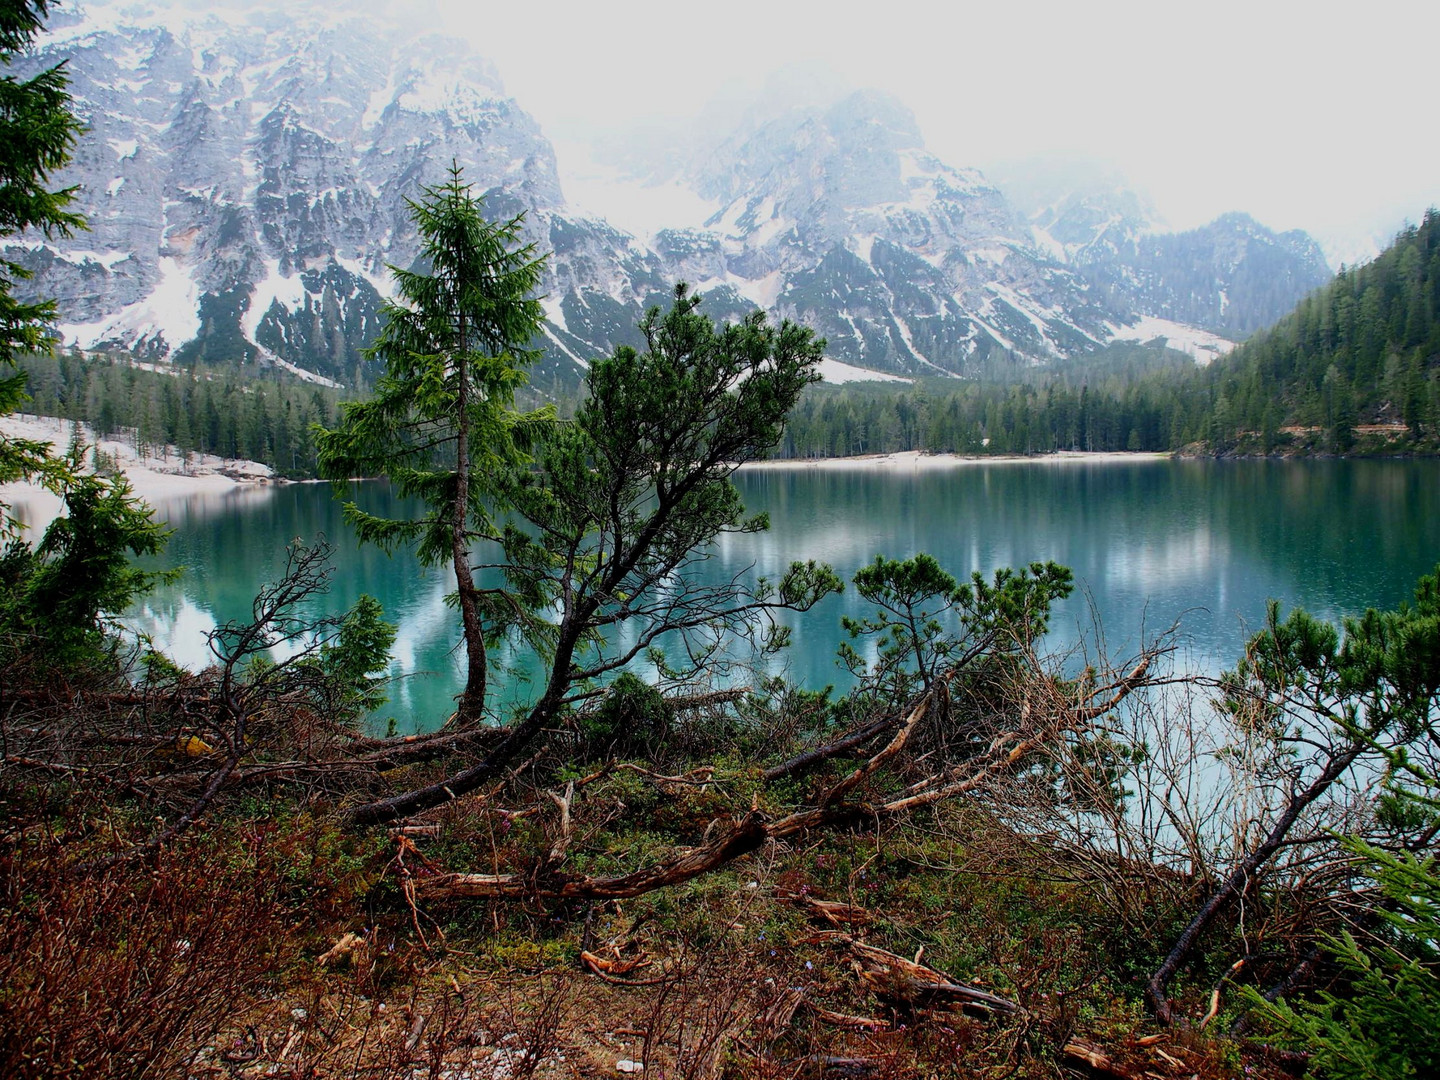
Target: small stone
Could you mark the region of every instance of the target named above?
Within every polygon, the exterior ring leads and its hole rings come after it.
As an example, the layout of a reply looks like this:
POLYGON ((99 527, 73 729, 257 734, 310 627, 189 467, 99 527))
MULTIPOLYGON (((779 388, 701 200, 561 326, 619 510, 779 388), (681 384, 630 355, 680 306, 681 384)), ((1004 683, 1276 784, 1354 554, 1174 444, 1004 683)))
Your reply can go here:
POLYGON ((642 1063, 628 1059, 621 1059, 616 1062, 616 1070, 622 1073, 637 1073, 643 1071, 644 1067, 642 1063))

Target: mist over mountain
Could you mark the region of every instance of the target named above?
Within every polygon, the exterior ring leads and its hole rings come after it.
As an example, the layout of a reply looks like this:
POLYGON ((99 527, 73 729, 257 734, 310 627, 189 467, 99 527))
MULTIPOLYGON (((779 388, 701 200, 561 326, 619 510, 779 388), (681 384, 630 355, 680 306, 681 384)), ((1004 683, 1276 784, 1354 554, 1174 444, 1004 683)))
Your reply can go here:
POLYGON ((1331 279, 1332 271, 1319 244, 1302 231, 1275 233, 1244 213, 1231 212, 1199 227, 1174 232, 1147 197, 1133 189, 1123 177, 1088 159, 1018 162, 1002 169, 1003 185, 1012 202, 1029 218, 1037 244, 1084 275, 1113 304, 1151 316, 1199 327, 1237 341, 1275 322, 1290 310, 1297 299, 1331 279))
POLYGON ((458 160, 478 190, 491 192, 491 213, 528 213, 527 233, 543 250, 554 250, 545 287, 556 300, 550 360, 572 370, 560 304, 593 292, 627 309, 623 324, 666 289, 657 260, 603 222, 566 216, 552 148, 533 120, 505 92, 494 67, 453 39, 416 31, 380 18, 256 6, 243 12, 94 8, 57 21, 32 67, 67 60, 76 108, 89 130, 60 182, 77 184, 92 230, 65 244, 30 243, 18 260, 36 270, 35 290, 61 300, 63 338, 87 348, 119 347, 149 358, 294 365, 336 382, 356 378, 360 348, 374 336, 379 301, 390 287, 386 263, 409 266, 418 247, 407 203, 458 160))
POLYGON ((67 60, 77 109, 89 128, 61 182, 78 184, 92 230, 68 242, 10 241, 9 254, 35 271, 34 291, 59 298, 65 343, 165 360, 287 367, 311 378, 350 383, 368 377, 360 351, 378 331, 378 307, 390 287, 386 264, 409 266, 417 247, 407 203, 457 161, 495 214, 526 214, 526 236, 547 252, 545 358, 534 376, 539 384, 572 385, 589 358, 633 337, 636 320, 683 278, 708 293, 711 313, 725 317, 754 306, 810 324, 829 341, 831 378, 865 377, 865 373, 968 375, 998 363, 1026 364, 1082 355, 1118 337, 1240 337, 1271 322, 1329 274, 1317 246, 1301 233, 1277 236, 1243 215, 1228 215, 1198 231, 1166 234, 1133 192, 1075 192, 1030 217, 979 172, 936 159, 904 104, 877 92, 776 94, 752 107, 714 111, 691 139, 665 145, 616 183, 678 218, 628 232, 569 203, 552 144, 488 62, 454 38, 426 32, 423 18, 391 19, 381 10, 331 12, 262 3, 237 10, 95 5, 55 18, 30 69, 67 60))

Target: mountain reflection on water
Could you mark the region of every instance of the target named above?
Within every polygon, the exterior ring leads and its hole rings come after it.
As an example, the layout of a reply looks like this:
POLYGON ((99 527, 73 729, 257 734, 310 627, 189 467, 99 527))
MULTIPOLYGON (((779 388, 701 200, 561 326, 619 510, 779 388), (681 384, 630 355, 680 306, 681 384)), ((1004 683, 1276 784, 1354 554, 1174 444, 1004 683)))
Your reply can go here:
MULTIPOLYGON (((1180 667, 1214 672, 1234 662, 1272 597, 1331 619, 1404 601, 1418 577, 1440 561, 1440 461, 1126 461, 1094 462, 1041 460, 934 467, 769 467, 739 472, 735 479, 749 511, 768 511, 773 528, 763 534, 722 536, 700 571, 705 581, 778 575, 795 558, 828 561, 846 578, 879 553, 898 558, 927 550, 957 577, 1051 558, 1073 568, 1078 592, 1056 610, 1050 642, 1056 650, 1096 643, 1098 618, 1106 650, 1120 658, 1179 619, 1180 667)), ((158 589, 126 617, 187 667, 208 663, 205 634, 222 620, 247 618, 256 587, 280 574, 289 541, 327 536, 335 547, 331 589, 310 603, 312 613, 344 611, 364 591, 376 596, 399 629, 391 666, 391 701, 376 718, 378 727, 393 715, 400 730, 432 728, 444 721, 461 680, 457 617, 444 600, 452 585, 448 572, 357 544, 328 485, 303 484, 159 501, 157 511, 175 530, 162 564, 186 568, 179 582, 158 589)), ((752 662, 813 688, 846 683, 834 659, 842 615, 862 615, 864 605, 850 588, 802 616, 788 616, 795 642, 783 656, 760 661, 739 649, 732 681, 753 677, 752 662)), ((497 654, 501 710, 525 701, 533 689, 529 657, 503 648, 497 654)), ((407 508, 381 483, 352 488, 367 510, 401 517, 407 508)))

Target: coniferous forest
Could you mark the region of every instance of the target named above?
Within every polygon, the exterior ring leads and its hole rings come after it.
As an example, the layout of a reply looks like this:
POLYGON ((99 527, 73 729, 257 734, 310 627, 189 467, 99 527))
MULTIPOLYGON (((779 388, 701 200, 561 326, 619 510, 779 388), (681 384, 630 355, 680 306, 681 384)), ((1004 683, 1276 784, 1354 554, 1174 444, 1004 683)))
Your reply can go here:
POLYGON ((1209 380, 1211 443, 1217 447, 1252 446, 1258 431, 1262 450, 1275 447, 1277 431, 1286 426, 1323 429, 1333 452, 1344 452, 1355 446, 1355 427, 1375 424, 1404 425, 1406 438, 1433 450, 1440 421, 1440 213, 1431 208, 1419 226, 1405 229, 1388 249, 1370 263, 1343 271, 1330 283, 1310 295, 1289 315, 1247 341, 1220 365, 1209 380))
POLYGON ((89 424, 98 438, 129 438, 140 452, 159 454, 168 444, 183 454, 206 454, 257 461, 270 466, 279 476, 295 479, 315 477, 317 468, 312 426, 332 424, 338 414, 339 391, 290 379, 247 378, 230 369, 136 366, 101 356, 86 358, 72 351, 54 356, 27 357, 23 362, 29 397, 25 411, 89 424))

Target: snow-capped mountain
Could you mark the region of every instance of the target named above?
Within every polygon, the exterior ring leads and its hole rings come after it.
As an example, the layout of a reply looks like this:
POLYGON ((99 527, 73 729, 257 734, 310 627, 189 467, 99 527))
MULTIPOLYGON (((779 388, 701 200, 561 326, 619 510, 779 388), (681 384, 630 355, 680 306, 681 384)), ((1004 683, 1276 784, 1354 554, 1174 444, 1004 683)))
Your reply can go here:
POLYGON ((1114 259, 1092 261, 1083 272, 1111 301, 1139 312, 1209 329, 1238 341, 1278 320, 1307 294, 1333 277, 1320 246, 1306 233, 1296 230, 1277 234, 1243 213, 1228 213, 1202 227, 1178 233, 1141 234, 1114 259))
POLYGON ((706 290, 710 313, 722 318, 756 306, 807 323, 828 339, 833 371, 855 377, 844 365, 900 374, 966 374, 994 360, 1033 362, 1082 353, 1158 318, 1225 328, 1195 296, 1220 292, 1221 312, 1251 314, 1251 292, 1299 280, 1287 271, 1266 277, 1234 228, 1210 244, 1163 237, 1137 216, 1111 226, 1103 208, 1075 204, 1042 223, 1025 221, 978 171, 951 167, 927 152, 912 115, 897 101, 871 91, 744 122, 666 179, 692 205, 712 208, 704 222, 632 235, 567 205, 552 144, 503 86, 494 67, 456 39, 423 32, 424 22, 260 0, 241 9, 138 5, 118 0, 55 16, 39 50, 16 73, 67 60, 76 108, 89 128, 59 182, 78 184, 91 231, 66 242, 11 237, 8 255, 35 270, 34 291, 59 299, 65 343, 124 349, 151 359, 274 364, 337 383, 365 376, 360 350, 377 332, 380 301, 391 286, 386 264, 411 265, 418 247, 407 204, 458 161, 495 216, 526 214, 526 236, 545 252, 546 358, 532 376, 537 383, 571 384, 588 359, 628 340, 646 306, 664 301, 676 279, 706 290))
POLYGON ((1125 315, 1096 303, 1083 279, 1035 250, 1026 227, 992 185, 974 169, 953 169, 927 152, 912 114, 895 100, 871 91, 854 93, 826 109, 797 110, 723 143, 692 167, 686 179, 697 193, 720 207, 703 229, 665 230, 655 235, 654 246, 667 266, 705 287, 731 286, 741 295, 817 328, 837 358, 860 366, 911 373, 964 373, 995 352, 1011 351, 1034 359, 1080 351, 1107 340, 1105 321, 1125 315))
POLYGON ((1175 233, 1147 200, 1120 177, 1083 160, 1071 163, 1073 173, 1067 177, 1065 163, 1034 161, 1011 166, 1005 173, 1007 187, 1029 219, 1036 245, 1084 276, 1111 306, 1133 312, 1148 320, 1167 320, 1237 341, 1285 316, 1306 293, 1330 280, 1331 271, 1321 247, 1305 232, 1275 233, 1244 213, 1228 213, 1198 228, 1175 233))
POLYGON ((1228 213, 1199 228, 1176 233, 1163 230, 1154 215, 1133 192, 1115 189, 1076 195, 1040 212, 1031 220, 1038 243, 1081 274, 1111 306, 1208 330, 1237 341, 1271 324, 1290 311, 1302 296, 1327 282, 1332 275, 1320 246, 1304 232, 1275 233, 1244 213, 1228 213))
POLYGON ((1155 209, 1138 194, 1123 186, 1105 186, 1073 191, 1058 201, 1036 211, 1030 218, 1032 233, 1038 245, 1060 261, 1078 267, 1123 260, 1140 236, 1166 231, 1155 209))
POLYGON ((1112 307, 1203 328, 1238 342, 1280 319, 1307 293, 1332 278, 1319 244, 1302 232, 1275 233, 1244 213, 1228 213, 1197 229, 1166 233, 1133 192, 1115 191, 1074 196, 1032 218, 1036 241, 1083 275, 1112 307))
POLYGON ((91 229, 68 243, 43 244, 30 238, 18 260, 36 271, 33 289, 60 299, 63 338, 88 348, 114 346, 156 359, 281 362, 333 380, 354 378, 359 348, 375 336, 379 302, 390 286, 386 264, 410 265, 418 247, 407 204, 458 160, 494 215, 527 212, 527 235, 553 253, 545 283, 552 309, 551 360, 562 362, 568 350, 609 348, 607 317, 626 327, 667 288, 657 258, 603 222, 566 215, 550 142, 504 90, 493 67, 450 38, 416 33, 363 16, 259 5, 241 11, 99 6, 53 21, 41 51, 24 61, 32 69, 67 59, 75 107, 88 129, 60 182, 78 184, 91 229))

